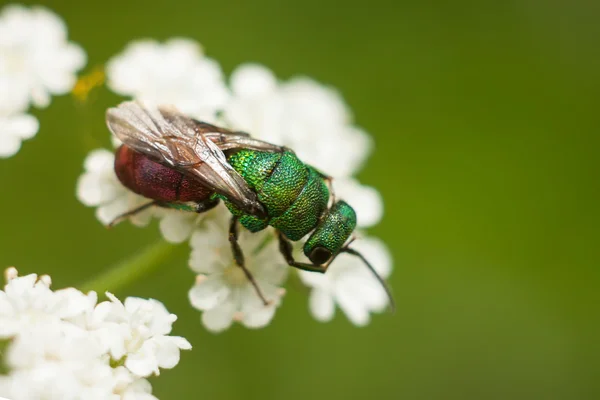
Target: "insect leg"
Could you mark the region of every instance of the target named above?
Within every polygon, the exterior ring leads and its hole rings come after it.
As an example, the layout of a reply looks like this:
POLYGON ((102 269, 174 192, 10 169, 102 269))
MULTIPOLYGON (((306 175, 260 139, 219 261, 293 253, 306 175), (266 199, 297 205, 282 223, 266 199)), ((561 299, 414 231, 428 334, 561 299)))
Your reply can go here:
POLYGON ((294 258, 292 253, 293 249, 292 245, 284 236, 281 232, 278 232, 279 244, 279 248, 281 253, 284 257, 286 261, 290 266, 303 270, 323 273, 327 271, 327 266, 315 265, 313 264, 296 262, 294 258))
POLYGON ((327 185, 330 192, 330 207, 333 206, 336 202, 336 198, 334 189, 333 184, 333 178, 329 176, 324 176, 323 178, 326 182, 327 185))
POLYGON ((194 212, 198 213, 202 213, 212 209, 213 208, 219 204, 219 200, 218 198, 216 199, 209 199, 203 202, 199 202, 195 204, 196 208, 194 212))
POLYGON ((165 208, 176 209, 184 211, 188 211, 198 213, 202 213, 211 209, 218 205, 219 199, 209 199, 203 202, 173 203, 169 203, 157 201, 152 201, 142 205, 132 210, 126 212, 118 216, 107 225, 109 228, 136 214, 141 212, 152 206, 156 206, 165 208))
POLYGON ((258 285, 250 271, 246 268, 245 263, 244 256, 241 248, 238 242, 239 233, 238 228, 238 221, 237 217, 233 217, 230 224, 229 235, 229 240, 231 244, 232 252, 236 263, 244 272, 246 276, 255 289, 258 295, 263 302, 265 306, 268 306, 271 302, 267 301, 258 285))
POLYGON ((333 186, 333 177, 326 174, 319 170, 315 168, 315 170, 321 177, 325 181, 330 193, 330 205, 332 205, 336 202, 336 198, 335 193, 333 186))
POLYGON ((160 205, 155 201, 151 201, 132 210, 126 212, 118 216, 111 221, 111 222, 106 226, 110 228, 114 226, 122 221, 143 211, 150 207, 156 205, 160 205))

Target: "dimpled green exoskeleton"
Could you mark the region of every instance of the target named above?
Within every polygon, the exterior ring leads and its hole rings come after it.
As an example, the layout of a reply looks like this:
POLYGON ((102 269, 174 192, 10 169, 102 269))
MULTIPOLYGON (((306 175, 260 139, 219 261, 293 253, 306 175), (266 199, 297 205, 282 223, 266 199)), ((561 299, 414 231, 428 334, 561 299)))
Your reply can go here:
POLYGON ((336 203, 331 209, 327 210, 330 193, 324 176, 314 168, 305 164, 291 151, 275 152, 264 152, 246 149, 234 153, 228 157, 228 162, 244 179, 257 194, 259 200, 266 210, 268 216, 263 219, 244 213, 225 198, 221 196, 231 213, 236 216, 244 227, 253 232, 262 230, 269 226, 276 228, 292 241, 297 241, 313 231, 305 247, 305 255, 309 255, 315 247, 324 247, 334 255, 340 250, 356 226, 356 216, 351 207, 343 202, 336 203))

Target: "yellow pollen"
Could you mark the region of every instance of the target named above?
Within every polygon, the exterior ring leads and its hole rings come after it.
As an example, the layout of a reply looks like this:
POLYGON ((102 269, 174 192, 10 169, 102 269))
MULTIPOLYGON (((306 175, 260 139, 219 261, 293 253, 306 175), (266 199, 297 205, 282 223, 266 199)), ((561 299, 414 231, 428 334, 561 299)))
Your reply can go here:
POLYGON ((225 268, 224 273, 223 271, 223 276, 228 283, 232 286, 242 286, 248 283, 248 280, 242 268, 233 262, 232 264, 225 268))
POLYGON ((99 87, 103 85, 105 81, 105 74, 102 66, 96 66, 87 74, 83 75, 79 78, 71 92, 72 94, 79 102, 84 103, 87 99, 90 93, 94 88, 99 87))

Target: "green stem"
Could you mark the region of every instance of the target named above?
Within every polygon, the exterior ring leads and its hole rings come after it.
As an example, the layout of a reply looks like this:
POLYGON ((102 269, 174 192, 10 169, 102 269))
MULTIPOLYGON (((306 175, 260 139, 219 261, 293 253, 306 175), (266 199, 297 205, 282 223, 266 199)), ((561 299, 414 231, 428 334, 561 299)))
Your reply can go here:
POLYGON ((177 246, 160 240, 129 258, 122 261, 111 267, 96 277, 80 285, 79 289, 84 292, 95 291, 99 293, 103 293, 107 291, 113 292, 134 282, 156 270, 170 255, 177 246))

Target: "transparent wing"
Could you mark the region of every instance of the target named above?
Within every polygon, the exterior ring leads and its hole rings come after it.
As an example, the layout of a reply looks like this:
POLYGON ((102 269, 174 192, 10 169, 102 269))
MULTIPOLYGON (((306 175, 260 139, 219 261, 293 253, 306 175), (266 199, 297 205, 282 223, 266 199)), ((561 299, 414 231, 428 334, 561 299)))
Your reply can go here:
MULTIPOLYGON (((203 135, 207 139, 216 144, 220 150, 224 151, 243 148, 257 150, 261 151, 280 152, 284 150, 289 151, 292 150, 253 138, 247 133, 240 131, 233 131, 200 121, 194 119, 190 119, 194 124, 197 132, 203 135)), ((159 108, 167 118, 173 111, 167 108, 159 108)))
POLYGON ((107 125, 113 134, 129 147, 150 157, 158 162, 190 175, 215 191, 225 196, 245 212, 255 215, 264 215, 265 211, 253 192, 241 176, 228 164, 223 150, 239 148, 252 148, 268 151, 282 151, 279 147, 250 138, 247 134, 233 132, 194 120, 170 108, 147 107, 135 102, 123 102, 118 107, 108 109, 106 115, 107 125))

